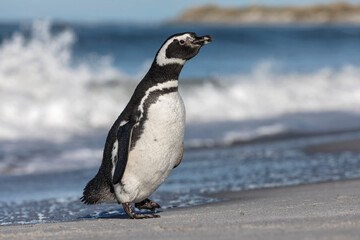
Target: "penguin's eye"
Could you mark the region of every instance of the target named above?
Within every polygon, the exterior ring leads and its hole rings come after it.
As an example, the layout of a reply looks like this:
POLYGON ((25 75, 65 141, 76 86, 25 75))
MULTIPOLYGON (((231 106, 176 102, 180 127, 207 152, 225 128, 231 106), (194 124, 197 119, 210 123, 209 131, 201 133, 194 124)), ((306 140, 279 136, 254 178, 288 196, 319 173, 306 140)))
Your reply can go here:
POLYGON ((184 45, 185 41, 183 40, 181 40, 179 41, 180 45, 184 45))

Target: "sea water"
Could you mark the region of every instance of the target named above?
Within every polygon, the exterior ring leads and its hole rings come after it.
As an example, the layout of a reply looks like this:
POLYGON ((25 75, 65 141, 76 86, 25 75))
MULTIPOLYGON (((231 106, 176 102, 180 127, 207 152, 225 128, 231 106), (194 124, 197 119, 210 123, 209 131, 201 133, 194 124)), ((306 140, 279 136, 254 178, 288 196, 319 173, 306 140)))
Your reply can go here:
POLYGON ((84 186, 96 173, 101 161, 103 147, 108 129, 127 103, 137 84, 148 69, 157 50, 168 36, 177 32, 193 31, 200 35, 211 35, 215 40, 203 48, 197 56, 185 65, 181 74, 179 90, 186 105, 187 123, 183 161, 151 198, 162 205, 163 209, 201 204, 220 200, 206 197, 207 193, 299 184, 360 177, 360 154, 355 152, 307 154, 303 149, 310 145, 341 140, 358 139, 360 134, 360 26, 276 26, 268 27, 139 25, 52 23, 48 21, 36 21, 29 24, 0 24, 0 225, 77 220, 92 218, 121 217, 125 214, 119 205, 107 204, 86 207, 79 200, 84 186))

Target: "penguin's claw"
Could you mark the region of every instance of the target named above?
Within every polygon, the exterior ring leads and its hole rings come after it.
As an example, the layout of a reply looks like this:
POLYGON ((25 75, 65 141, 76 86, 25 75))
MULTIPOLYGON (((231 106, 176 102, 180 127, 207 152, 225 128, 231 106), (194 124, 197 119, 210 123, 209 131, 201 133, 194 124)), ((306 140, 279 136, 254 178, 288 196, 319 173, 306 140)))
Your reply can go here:
POLYGON ((129 217, 129 218, 134 219, 140 219, 153 218, 157 218, 161 217, 159 215, 151 214, 136 214, 133 209, 131 203, 122 203, 124 210, 129 217))
POLYGON ((139 203, 135 203, 135 207, 140 210, 141 209, 146 209, 150 210, 154 212, 156 211, 156 208, 161 208, 161 207, 158 203, 154 202, 153 201, 149 199, 145 199, 145 200, 139 203))

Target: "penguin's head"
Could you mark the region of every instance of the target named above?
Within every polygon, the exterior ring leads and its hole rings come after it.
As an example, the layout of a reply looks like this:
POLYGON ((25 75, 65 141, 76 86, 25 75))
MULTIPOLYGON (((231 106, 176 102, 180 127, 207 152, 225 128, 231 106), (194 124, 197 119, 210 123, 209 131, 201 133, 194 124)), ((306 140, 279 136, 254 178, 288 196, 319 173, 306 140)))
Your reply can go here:
POLYGON ((212 41, 212 37, 208 35, 200 37, 198 37, 195 33, 191 32, 184 32, 186 33, 181 33, 170 36, 164 43, 161 47, 156 56, 156 63, 161 66, 169 64, 178 64, 182 65, 188 60, 196 56, 202 46, 206 45, 212 41))

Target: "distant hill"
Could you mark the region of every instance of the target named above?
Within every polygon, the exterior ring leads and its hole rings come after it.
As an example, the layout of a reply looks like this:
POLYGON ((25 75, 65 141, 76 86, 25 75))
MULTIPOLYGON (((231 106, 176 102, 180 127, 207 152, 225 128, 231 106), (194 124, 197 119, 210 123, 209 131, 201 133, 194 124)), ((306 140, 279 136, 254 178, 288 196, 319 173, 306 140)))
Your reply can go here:
POLYGON ((256 6, 252 6, 241 8, 225 8, 213 5, 208 5, 189 9, 182 13, 178 18, 173 21, 175 23, 193 23, 216 24, 277 24, 298 23, 309 24, 314 23, 318 24, 327 23, 341 23, 360 24, 360 5, 356 5, 343 2, 338 2, 325 5, 317 5, 302 7, 294 6, 278 7, 256 6))

